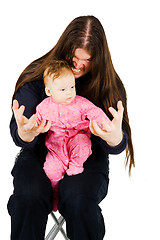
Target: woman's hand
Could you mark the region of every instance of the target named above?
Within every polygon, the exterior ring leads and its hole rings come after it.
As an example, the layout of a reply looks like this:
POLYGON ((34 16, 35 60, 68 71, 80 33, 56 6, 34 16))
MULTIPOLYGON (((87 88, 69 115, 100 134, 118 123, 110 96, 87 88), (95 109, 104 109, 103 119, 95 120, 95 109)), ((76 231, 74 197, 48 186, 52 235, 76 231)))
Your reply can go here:
POLYGON ((89 126, 91 131, 94 135, 98 136, 104 140, 111 146, 116 146, 122 141, 123 137, 122 127, 123 113, 124 109, 122 103, 122 101, 118 101, 117 106, 118 111, 111 107, 109 109, 110 112, 113 116, 113 120, 109 123, 107 123, 105 119, 102 119, 103 128, 102 129, 100 128, 95 120, 91 121, 89 126))
POLYGON ((19 137, 25 142, 29 142, 33 141, 35 137, 41 133, 47 132, 51 126, 51 121, 46 122, 46 120, 44 120, 39 124, 41 125, 37 125, 36 118, 36 114, 32 115, 29 119, 27 118, 23 115, 25 108, 26 107, 22 105, 20 108, 17 100, 14 100, 13 103, 13 107, 12 107, 16 121, 18 129, 17 129, 19 137))

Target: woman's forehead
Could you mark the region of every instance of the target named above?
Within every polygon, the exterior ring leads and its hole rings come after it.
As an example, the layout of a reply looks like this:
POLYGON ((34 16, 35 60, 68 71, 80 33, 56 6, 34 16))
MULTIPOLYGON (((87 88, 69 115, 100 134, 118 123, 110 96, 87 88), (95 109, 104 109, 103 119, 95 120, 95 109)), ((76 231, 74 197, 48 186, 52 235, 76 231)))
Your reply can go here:
POLYGON ((77 48, 75 51, 74 56, 80 60, 88 60, 92 57, 91 56, 88 52, 88 51, 82 48, 77 48))

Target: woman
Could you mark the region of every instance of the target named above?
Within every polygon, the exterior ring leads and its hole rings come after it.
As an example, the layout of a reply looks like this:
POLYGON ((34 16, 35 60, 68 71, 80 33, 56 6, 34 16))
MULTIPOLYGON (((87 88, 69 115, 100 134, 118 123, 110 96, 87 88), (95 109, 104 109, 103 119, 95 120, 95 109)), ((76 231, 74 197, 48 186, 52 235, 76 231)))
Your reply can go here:
POLYGON ((84 172, 78 175, 70 176, 65 175, 64 179, 60 181, 59 192, 59 210, 66 220, 66 224, 68 237, 72 240, 102 240, 104 236, 105 232, 104 222, 101 210, 98 205, 107 194, 109 179, 108 180, 109 166, 108 154, 120 154, 126 147, 126 164, 129 164, 129 175, 134 164, 134 155, 126 104, 126 93, 123 85, 113 66, 104 31, 102 26, 98 19, 92 16, 83 16, 73 20, 68 26, 53 49, 45 55, 31 63, 22 73, 18 79, 13 97, 13 114, 10 125, 11 134, 16 145, 23 147, 16 160, 12 173, 14 177, 14 194, 9 198, 8 208, 11 218, 11 223, 12 227, 11 236, 11 240, 31 240, 35 239, 40 240, 44 239, 45 229, 48 215, 52 209, 52 191, 50 181, 46 176, 43 169, 43 164, 45 160, 46 152, 44 140, 51 123, 43 121, 38 127, 35 123, 36 121, 35 114, 36 106, 46 97, 42 78, 46 63, 52 59, 67 60, 76 79, 77 94, 86 97, 96 105, 103 109, 113 122, 109 124, 103 120, 103 129, 100 129, 95 121, 90 122, 90 128, 92 133, 92 154, 87 160, 84 165, 84 172))

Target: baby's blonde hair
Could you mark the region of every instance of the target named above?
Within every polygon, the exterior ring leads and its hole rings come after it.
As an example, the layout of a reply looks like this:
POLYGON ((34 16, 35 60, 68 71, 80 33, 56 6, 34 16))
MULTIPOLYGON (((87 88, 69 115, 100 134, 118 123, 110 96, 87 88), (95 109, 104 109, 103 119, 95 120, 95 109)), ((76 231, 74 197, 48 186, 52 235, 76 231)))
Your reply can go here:
POLYGON ((45 65, 45 69, 43 75, 44 84, 46 85, 47 83, 47 77, 52 75, 52 80, 53 80, 59 77, 63 71, 65 69, 71 72, 72 73, 71 69, 69 65, 66 61, 62 60, 52 60, 45 65))

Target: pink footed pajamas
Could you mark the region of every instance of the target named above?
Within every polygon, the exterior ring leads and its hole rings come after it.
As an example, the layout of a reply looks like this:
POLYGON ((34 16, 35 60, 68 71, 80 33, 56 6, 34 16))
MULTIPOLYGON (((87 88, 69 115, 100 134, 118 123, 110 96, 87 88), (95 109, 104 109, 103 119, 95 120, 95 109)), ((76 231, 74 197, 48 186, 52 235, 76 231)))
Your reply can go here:
POLYGON ((47 136, 45 142, 48 152, 44 166, 44 170, 46 174, 51 181, 53 189, 54 198, 53 207, 53 211, 57 211, 58 199, 58 184, 60 180, 64 177, 65 171, 68 176, 78 174, 83 172, 83 164, 87 159, 91 153, 91 142, 90 137, 91 133, 89 127, 89 120, 96 120, 99 126, 102 127, 101 123, 101 119, 104 118, 109 122, 110 120, 102 110, 85 98, 78 96, 76 96, 74 100, 69 104, 60 104, 54 101, 52 97, 48 97, 39 104, 36 109, 37 118, 37 122, 40 123, 43 119, 47 120, 51 120, 52 124, 47 136))

